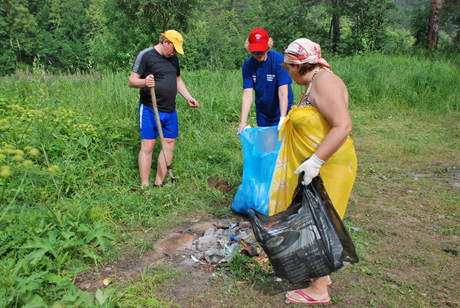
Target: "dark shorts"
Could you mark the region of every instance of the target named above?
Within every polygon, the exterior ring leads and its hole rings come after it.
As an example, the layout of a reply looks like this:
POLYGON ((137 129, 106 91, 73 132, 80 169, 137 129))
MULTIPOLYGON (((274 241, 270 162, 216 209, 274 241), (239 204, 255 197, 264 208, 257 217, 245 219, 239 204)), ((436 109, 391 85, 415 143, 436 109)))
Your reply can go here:
MULTIPOLYGON (((143 139, 156 139, 159 134, 156 121, 154 109, 139 103, 139 125, 141 137, 143 139)), ((178 137, 178 129, 179 131, 177 113, 175 109, 173 113, 161 112, 159 110, 159 115, 164 138, 175 139, 178 137)))

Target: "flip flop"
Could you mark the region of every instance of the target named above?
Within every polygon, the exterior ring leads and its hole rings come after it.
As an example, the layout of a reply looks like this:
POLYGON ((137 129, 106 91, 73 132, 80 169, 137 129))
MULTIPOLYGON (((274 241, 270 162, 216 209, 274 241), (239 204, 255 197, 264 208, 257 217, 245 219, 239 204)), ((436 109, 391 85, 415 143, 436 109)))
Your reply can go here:
MULTIPOLYGON (((333 284, 332 280, 329 280, 329 282, 327 284, 328 287, 331 287, 333 284)), ((307 279, 304 281, 310 284, 314 281, 311 279, 307 279)))
POLYGON ((329 304, 331 301, 329 297, 327 299, 323 300, 316 300, 312 298, 306 294, 301 291, 301 289, 294 291, 301 296, 307 301, 305 302, 301 302, 290 297, 289 297, 288 293, 285 294, 286 302, 287 303, 303 304, 312 305, 318 305, 329 304))

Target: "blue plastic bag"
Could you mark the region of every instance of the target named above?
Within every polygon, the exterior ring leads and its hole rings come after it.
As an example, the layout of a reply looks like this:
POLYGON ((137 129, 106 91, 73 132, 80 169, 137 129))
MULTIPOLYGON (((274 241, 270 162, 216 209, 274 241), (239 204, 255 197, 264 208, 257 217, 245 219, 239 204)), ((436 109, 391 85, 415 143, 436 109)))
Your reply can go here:
POLYGON ((264 127, 250 128, 243 130, 240 134, 244 156, 242 184, 240 185, 236 194, 231 208, 236 212, 247 215, 250 208, 255 208, 258 212, 269 215, 269 206, 268 202, 269 196, 269 191, 277 157, 280 149, 281 143, 278 139, 279 132, 276 126, 271 127, 264 127))

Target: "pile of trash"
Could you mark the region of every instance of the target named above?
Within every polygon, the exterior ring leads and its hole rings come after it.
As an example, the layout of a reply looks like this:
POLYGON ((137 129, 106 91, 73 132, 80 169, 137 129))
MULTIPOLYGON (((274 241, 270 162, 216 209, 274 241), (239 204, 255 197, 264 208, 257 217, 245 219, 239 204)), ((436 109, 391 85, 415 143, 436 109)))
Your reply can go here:
POLYGON ((197 263, 215 265, 213 264, 230 263, 234 254, 238 252, 254 259, 260 263, 266 263, 268 259, 262 249, 257 242, 254 236, 249 222, 245 221, 239 222, 219 222, 216 226, 205 231, 203 236, 190 243, 189 250, 192 260, 197 263))

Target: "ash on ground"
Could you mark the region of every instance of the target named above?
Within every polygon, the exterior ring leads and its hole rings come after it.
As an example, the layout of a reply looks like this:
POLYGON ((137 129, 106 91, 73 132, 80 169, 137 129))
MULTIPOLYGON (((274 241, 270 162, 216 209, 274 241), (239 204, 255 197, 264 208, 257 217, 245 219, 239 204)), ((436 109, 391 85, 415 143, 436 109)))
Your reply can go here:
POLYGON ((240 222, 220 222, 214 227, 207 229, 202 236, 191 242, 188 248, 183 254, 190 255, 191 261, 197 264, 218 264, 231 262, 233 255, 237 252, 244 254, 250 257, 255 257, 264 253, 255 239, 249 222, 242 221, 240 222))

